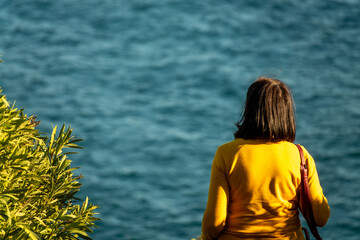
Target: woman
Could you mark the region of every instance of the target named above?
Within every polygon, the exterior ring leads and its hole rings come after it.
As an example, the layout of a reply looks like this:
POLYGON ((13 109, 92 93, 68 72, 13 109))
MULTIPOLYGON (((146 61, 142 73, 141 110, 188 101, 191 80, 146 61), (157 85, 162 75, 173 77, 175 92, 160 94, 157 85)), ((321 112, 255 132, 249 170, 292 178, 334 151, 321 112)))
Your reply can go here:
MULTIPOLYGON (((301 181, 300 170, 300 158, 298 149, 293 143, 295 139, 295 121, 292 95, 288 87, 279 80, 262 77, 254 82, 248 89, 245 107, 242 118, 237 125, 238 129, 234 135, 234 140, 219 147, 215 155, 212 166, 208 200, 202 223, 202 239, 234 240, 239 239, 304 239, 299 218, 299 212, 298 189, 301 181)), ((309 171, 309 181, 311 196, 311 201, 316 224, 320 227, 325 225, 330 214, 330 210, 320 184, 314 161, 311 155, 302 146, 309 171)))

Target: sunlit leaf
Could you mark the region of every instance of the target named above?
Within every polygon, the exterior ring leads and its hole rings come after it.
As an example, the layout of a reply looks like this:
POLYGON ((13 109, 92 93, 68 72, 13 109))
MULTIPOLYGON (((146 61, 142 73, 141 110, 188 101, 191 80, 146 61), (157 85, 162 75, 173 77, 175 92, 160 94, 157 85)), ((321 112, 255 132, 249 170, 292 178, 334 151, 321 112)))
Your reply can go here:
POLYGON ((72 136, 72 129, 63 125, 58 133, 56 125, 48 138, 44 133, 39 133, 32 117, 27 117, 23 109, 15 109, 15 102, 11 105, 7 102, 5 96, 0 94, 0 239, 17 240, 30 239, 35 240, 44 239, 49 240, 92 239, 88 234, 92 232, 92 228, 96 227, 95 222, 100 219, 94 217, 97 206, 93 206, 87 198, 82 204, 75 195, 80 189, 81 185, 78 181, 82 176, 75 176, 73 172, 76 168, 72 168, 69 155, 76 152, 67 152, 62 149, 78 149, 83 148, 76 144, 82 140, 72 136))

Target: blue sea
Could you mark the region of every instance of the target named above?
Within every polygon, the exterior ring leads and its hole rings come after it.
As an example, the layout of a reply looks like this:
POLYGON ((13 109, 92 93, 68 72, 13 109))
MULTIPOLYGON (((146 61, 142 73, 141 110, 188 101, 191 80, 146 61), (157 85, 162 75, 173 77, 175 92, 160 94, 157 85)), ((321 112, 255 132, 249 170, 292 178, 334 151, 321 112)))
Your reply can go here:
POLYGON ((202 217, 206 204, 212 159, 218 146, 233 139, 234 125, 242 110, 248 86, 259 76, 275 77, 287 83, 292 90, 296 105, 297 131, 296 142, 305 146, 315 159, 322 186, 331 208, 331 216, 328 223, 320 232, 324 239, 360 239, 360 0, 276 0, 272 1, 252 0, 206 0, 200 1, 178 0, 0 0, 0 53, 4 63, 0 65, 0 85, 9 100, 30 115, 37 115, 41 123, 39 130, 49 133, 53 126, 65 124, 72 127, 75 135, 83 139, 81 146, 86 147, 77 155, 72 155, 73 165, 81 168, 77 171, 85 176, 78 197, 84 199, 87 195, 93 204, 98 205, 99 228, 90 236, 97 240, 140 240, 145 239, 174 240, 190 239, 200 234, 202 217))

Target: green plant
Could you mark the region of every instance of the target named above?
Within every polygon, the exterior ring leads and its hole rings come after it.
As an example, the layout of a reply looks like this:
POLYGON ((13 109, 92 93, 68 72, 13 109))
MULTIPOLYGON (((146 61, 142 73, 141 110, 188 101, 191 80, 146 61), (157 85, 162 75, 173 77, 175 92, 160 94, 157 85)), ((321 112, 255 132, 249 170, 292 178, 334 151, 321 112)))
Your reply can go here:
POLYGON ((36 128, 37 122, 34 117, 29 117, 23 113, 23 110, 10 105, 0 90, 0 239, 37 239, 51 240, 74 239, 91 239, 88 234, 96 227, 94 222, 100 219, 94 217, 96 207, 88 203, 88 198, 80 205, 75 195, 80 189, 81 184, 77 181, 81 177, 76 177, 73 172, 76 168, 71 168, 68 155, 75 152, 66 152, 65 149, 80 148, 77 144, 82 139, 76 139, 72 134, 72 129, 62 126, 58 133, 55 126, 50 137, 40 134, 36 128))

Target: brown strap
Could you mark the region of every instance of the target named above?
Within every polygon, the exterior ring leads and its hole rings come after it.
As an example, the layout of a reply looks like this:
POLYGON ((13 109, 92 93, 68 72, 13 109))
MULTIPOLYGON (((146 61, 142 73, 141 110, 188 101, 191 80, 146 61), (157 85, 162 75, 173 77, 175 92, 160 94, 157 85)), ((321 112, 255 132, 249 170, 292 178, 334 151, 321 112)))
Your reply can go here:
POLYGON ((311 240, 310 239, 309 233, 307 229, 303 227, 302 229, 305 235, 305 239, 307 240, 311 240))
POLYGON ((311 200, 311 196, 309 187, 308 176, 308 169, 305 161, 304 156, 303 150, 301 146, 297 144, 295 144, 297 147, 299 151, 301 160, 301 176, 300 197, 300 209, 312 233, 316 240, 322 240, 317 230, 317 228, 312 209, 311 200))
POLYGON ((300 155, 301 162, 301 166, 306 168, 306 163, 304 157, 304 155, 302 147, 298 144, 296 144, 297 147, 299 151, 300 155))

